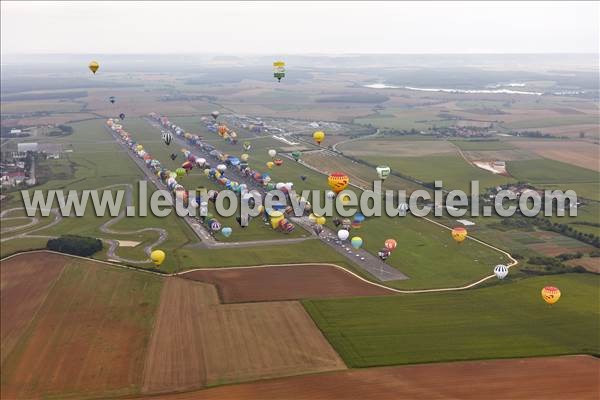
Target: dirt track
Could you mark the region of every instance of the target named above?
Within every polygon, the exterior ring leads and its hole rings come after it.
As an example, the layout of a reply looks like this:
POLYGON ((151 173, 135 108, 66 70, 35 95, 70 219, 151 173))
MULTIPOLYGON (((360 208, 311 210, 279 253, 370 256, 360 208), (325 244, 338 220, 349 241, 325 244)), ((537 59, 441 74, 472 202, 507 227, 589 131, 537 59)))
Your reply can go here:
POLYGON ((307 265, 305 266, 283 266, 259 268, 239 268, 198 270, 180 275, 185 278, 212 284, 217 286, 219 294, 223 302, 228 303, 304 299, 307 298, 324 298, 362 296, 391 295, 391 291, 367 283, 335 267, 324 265, 307 265))
POLYGON ((253 400, 285 400, 390 399, 478 399, 512 399, 597 399, 600 394, 598 371, 600 367, 600 360, 590 356, 565 356, 529 359, 479 361, 433 364, 353 370, 316 375, 284 378, 238 385, 219 387, 191 393, 153 397, 157 400, 207 399, 230 400, 236 399, 253 400))

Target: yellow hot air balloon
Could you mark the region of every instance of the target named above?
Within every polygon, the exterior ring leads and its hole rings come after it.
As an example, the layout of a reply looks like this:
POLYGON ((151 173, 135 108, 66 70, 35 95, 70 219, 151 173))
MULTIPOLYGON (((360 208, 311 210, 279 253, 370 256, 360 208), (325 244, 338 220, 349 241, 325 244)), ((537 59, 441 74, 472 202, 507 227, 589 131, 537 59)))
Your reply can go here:
POLYGON ((249 157, 249 155, 245 153, 241 155, 240 159, 245 162, 248 161, 249 157))
POLYGON ((270 169, 272 169, 274 165, 274 162, 270 161, 266 163, 266 166, 270 169))
POLYGON ((322 216, 318 216, 320 217, 317 217, 315 221, 317 225, 324 225, 326 222, 326 218, 322 216))
POLYGON ((277 229, 279 226, 279 222, 283 220, 284 219, 284 215, 282 212, 278 211, 271 211, 269 214, 270 218, 270 222, 273 229, 277 229))
POLYGON ((456 242, 460 244, 461 243, 467 238, 468 234, 466 229, 462 227, 459 227, 452 229, 452 237, 456 242))
POLYGON ((88 66, 89 70, 90 69, 94 75, 99 68, 99 65, 97 61, 91 61, 88 66))
POLYGON ((150 257, 152 261, 157 267, 161 265, 165 259, 166 255, 164 251, 160 250, 154 250, 153 252, 152 250, 150 257))
POLYGON ((328 177, 328 183, 333 192, 337 194, 342 191, 348 186, 349 182, 349 178, 346 174, 339 172, 333 172, 328 177))
POLYGON ((325 137, 325 133, 322 131, 315 131, 313 134, 313 138, 317 144, 321 144, 325 137))
POLYGON ((541 295, 544 301, 549 304, 551 305, 555 303, 560 299, 561 293, 559 289, 555 287, 549 286, 545 287, 541 290, 541 295))

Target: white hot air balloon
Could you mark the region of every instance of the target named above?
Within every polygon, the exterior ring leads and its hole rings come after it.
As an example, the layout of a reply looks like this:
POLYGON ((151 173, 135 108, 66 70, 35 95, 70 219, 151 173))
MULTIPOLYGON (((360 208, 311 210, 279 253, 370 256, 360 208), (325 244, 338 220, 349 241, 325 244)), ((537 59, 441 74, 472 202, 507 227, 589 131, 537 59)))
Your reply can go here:
POLYGON ((340 229, 337 234, 339 239, 343 241, 344 240, 348 239, 349 235, 349 231, 345 229, 340 229))
POLYGON ((494 273, 498 279, 504 279, 508 274, 508 267, 504 265, 496 265, 494 269, 494 273))
POLYGON ((268 155, 273 158, 274 157, 275 157, 277 153, 275 149, 272 149, 268 150, 268 155))

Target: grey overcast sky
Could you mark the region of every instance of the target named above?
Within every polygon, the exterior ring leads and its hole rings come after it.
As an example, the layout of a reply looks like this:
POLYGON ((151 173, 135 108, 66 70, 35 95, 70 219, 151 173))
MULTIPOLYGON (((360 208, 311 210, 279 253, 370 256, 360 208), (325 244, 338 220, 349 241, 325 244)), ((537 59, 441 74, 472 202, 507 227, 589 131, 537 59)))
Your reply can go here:
POLYGON ((1 53, 223 53, 227 54, 268 53, 298 54, 303 53, 497 53, 598 52, 600 2, 282 2, 74 2, 34 2, 1 0, 1 53))

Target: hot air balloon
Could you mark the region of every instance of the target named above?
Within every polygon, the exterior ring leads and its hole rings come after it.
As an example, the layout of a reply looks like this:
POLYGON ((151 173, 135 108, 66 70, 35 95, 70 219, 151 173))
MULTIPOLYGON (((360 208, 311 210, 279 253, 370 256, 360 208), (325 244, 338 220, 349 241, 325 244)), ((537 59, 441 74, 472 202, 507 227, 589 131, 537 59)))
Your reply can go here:
POLYGON ((275 158, 277 159, 273 159, 275 160, 273 161, 276 166, 281 166, 283 164, 283 160, 279 158, 275 158))
POLYGON ((322 131, 315 131, 313 134, 313 138, 316 143, 320 145, 322 141, 323 141, 325 137, 325 133, 322 131))
POLYGON ((456 242, 460 244, 461 243, 466 239, 468 234, 466 229, 462 227, 457 227, 451 230, 452 237, 456 242))
POLYGON ((161 265, 166 257, 166 255, 164 251, 160 250, 155 250, 151 252, 150 257, 152 261, 157 267, 161 265))
POLYGON ((268 150, 268 155, 272 158, 274 158, 275 157, 277 153, 275 149, 272 149, 268 150))
POLYGON ((377 166, 376 169, 377 174, 380 180, 385 180, 389 175, 391 171, 390 167, 386 166, 377 166))
POLYGON ((409 211, 409 205, 406 203, 400 203, 398 207, 399 215, 400 216, 406 216, 408 211, 409 211))
POLYGON ((319 225, 324 225, 326 222, 326 218, 323 216, 318 216, 315 221, 316 224, 319 225))
POLYGON ((281 79, 285 77, 285 62, 281 61, 276 61, 274 62, 273 63, 273 68, 274 78, 276 78, 280 83, 281 79))
POLYGON ((363 242, 362 238, 356 236, 351 239, 351 244, 353 248, 357 249, 361 247, 363 243, 363 242))
POLYGON ((339 172, 334 172, 328 176, 328 183, 330 187, 336 194, 344 190, 348 186, 349 182, 349 178, 346 174, 339 172))
POLYGON ((378 253, 379 258, 383 261, 385 262, 386 259, 389 258, 390 254, 390 250, 386 248, 382 248, 378 253))
POLYGON ((223 234, 223 236, 228 237, 232 234, 232 228, 230 227, 223 227, 221 230, 221 234, 223 234))
POLYGON ((114 104, 116 100, 115 97, 116 96, 111 96, 110 95, 109 100, 112 104, 114 104))
POLYGON ((166 145, 170 145, 171 142, 173 138, 172 133, 169 131, 164 131, 162 134, 162 138, 164 142, 166 145))
POLYGON ((90 69, 94 75, 99 68, 99 65, 97 61, 91 61, 88 66, 89 70, 90 69))
POLYGON ((240 158, 241 160, 245 162, 248 161, 249 157, 249 155, 245 153, 241 155, 240 158))
POLYGON ((498 279, 504 279, 508 274, 508 267, 504 265, 496 265, 494 268, 494 273, 498 279))
POLYGON ((187 172, 185 173, 189 173, 190 169, 191 171, 193 167, 193 163, 190 161, 185 161, 182 165, 181 167, 187 172))
POLYGON ((299 151, 293 151, 291 154, 295 161, 299 161, 300 157, 301 157, 301 152, 299 151))
POLYGON ((218 117, 220 113, 218 112, 220 111, 213 111, 212 113, 211 111, 211 115, 215 121, 218 117))
POLYGON ((172 153, 170 156, 171 160, 175 160, 177 158, 177 154, 176 153, 172 153))
POLYGON ((397 244, 396 240, 392 239, 387 239, 384 243, 384 245, 388 250, 392 251, 397 248, 397 244))
POLYGON ((277 229, 279 227, 279 223, 284 220, 284 216, 282 212, 280 211, 272 211, 269 213, 270 221, 271 225, 273 229, 277 229))
POLYGON ((209 227, 211 231, 216 232, 217 232, 221 229, 221 225, 217 220, 213 219, 209 222, 209 227))
POLYGON ((545 302, 551 305, 555 303, 560 299, 561 293, 559 289, 555 287, 549 286, 542 288, 541 295, 542 297, 545 302))
POLYGON ((180 167, 175 170, 177 177, 182 177, 186 174, 186 170, 185 169, 180 167))
POLYGON ((123 120, 125 119, 125 115, 124 113, 120 113, 119 116, 120 119, 123 120))
POLYGON ((345 229, 339 229, 337 233, 338 238, 343 241, 344 240, 348 239, 349 235, 349 231, 345 229))
POLYGON ((220 136, 224 136, 227 133, 228 129, 226 125, 222 124, 218 126, 218 132, 220 136))
POLYGON ((251 143, 247 141, 243 143, 243 148, 245 151, 249 151, 251 148, 251 143))
POLYGON ((306 176, 302 175, 301 174, 300 178, 303 182, 304 181, 308 178, 306 176))
POLYGON ((266 163, 266 166, 270 169, 272 169, 274 165, 274 162, 270 161, 266 163))

